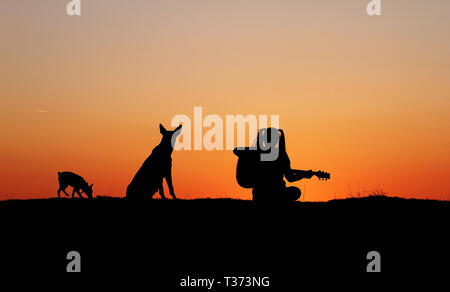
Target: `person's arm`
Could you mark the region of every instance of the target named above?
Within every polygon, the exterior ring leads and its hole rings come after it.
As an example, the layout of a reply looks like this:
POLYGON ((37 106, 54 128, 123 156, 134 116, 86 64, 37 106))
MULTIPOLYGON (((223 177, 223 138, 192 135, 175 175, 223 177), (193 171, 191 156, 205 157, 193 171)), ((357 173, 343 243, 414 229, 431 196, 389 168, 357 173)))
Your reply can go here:
POLYGON ((314 175, 313 174, 312 170, 303 170, 288 169, 285 173, 285 178, 286 178, 288 182, 293 182, 298 181, 305 178, 310 178, 314 175))

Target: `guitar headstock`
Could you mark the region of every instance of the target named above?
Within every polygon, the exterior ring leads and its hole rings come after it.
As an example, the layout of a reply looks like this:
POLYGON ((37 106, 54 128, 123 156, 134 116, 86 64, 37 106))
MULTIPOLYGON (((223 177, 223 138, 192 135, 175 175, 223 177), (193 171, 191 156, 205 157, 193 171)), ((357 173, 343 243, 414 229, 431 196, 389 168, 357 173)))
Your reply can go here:
POLYGON ((330 179, 330 173, 328 173, 320 170, 314 173, 319 179, 320 180, 326 180, 330 179))

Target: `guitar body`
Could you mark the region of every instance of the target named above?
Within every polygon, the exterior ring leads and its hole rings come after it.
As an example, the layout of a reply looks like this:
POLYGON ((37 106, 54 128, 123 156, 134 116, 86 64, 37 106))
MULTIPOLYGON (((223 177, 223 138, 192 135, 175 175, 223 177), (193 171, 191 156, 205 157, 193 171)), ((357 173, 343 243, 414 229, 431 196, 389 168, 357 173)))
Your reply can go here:
POLYGON ((255 184, 257 177, 257 168, 259 159, 259 155, 258 151, 248 149, 248 147, 243 150, 234 149, 234 154, 238 156, 238 160, 236 170, 236 178, 239 185, 244 188, 253 188, 255 184))

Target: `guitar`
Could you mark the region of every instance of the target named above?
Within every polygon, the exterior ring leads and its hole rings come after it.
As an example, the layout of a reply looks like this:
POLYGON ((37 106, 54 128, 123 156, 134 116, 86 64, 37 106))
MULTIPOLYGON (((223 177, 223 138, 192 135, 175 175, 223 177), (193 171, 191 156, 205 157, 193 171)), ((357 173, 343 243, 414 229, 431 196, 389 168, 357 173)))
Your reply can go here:
MULTIPOLYGON (((244 188, 253 188, 256 180, 257 182, 257 169, 260 157, 258 152, 250 149, 247 147, 243 149, 234 149, 233 153, 238 156, 238 160, 236 170, 236 178, 239 185, 244 188)), ((330 174, 321 170, 317 171, 313 171, 295 170, 293 169, 291 178, 295 181, 299 180, 303 178, 310 178, 313 176, 319 177, 319 180, 326 180, 330 179, 330 174)))
POLYGON ((291 170, 294 176, 298 176, 302 178, 312 178, 310 177, 315 176, 320 180, 326 180, 330 179, 330 173, 319 170, 320 171, 314 171, 296 170, 293 169, 291 170))

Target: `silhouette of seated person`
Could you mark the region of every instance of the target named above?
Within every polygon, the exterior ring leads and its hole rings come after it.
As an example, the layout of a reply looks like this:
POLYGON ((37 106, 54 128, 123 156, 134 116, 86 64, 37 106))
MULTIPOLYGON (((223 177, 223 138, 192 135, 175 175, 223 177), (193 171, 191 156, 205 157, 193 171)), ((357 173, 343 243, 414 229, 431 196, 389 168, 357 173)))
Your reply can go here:
POLYGON ((311 170, 307 171, 291 169, 290 160, 287 154, 286 149, 284 132, 280 129, 272 128, 268 128, 259 130, 257 138, 253 147, 243 149, 235 148, 233 152, 239 157, 236 175, 239 184, 244 187, 248 188, 252 188, 253 201, 264 202, 284 202, 295 201, 299 199, 301 195, 301 189, 292 186, 287 187, 284 178, 289 182, 294 182, 306 178, 311 178, 313 174, 311 170))

